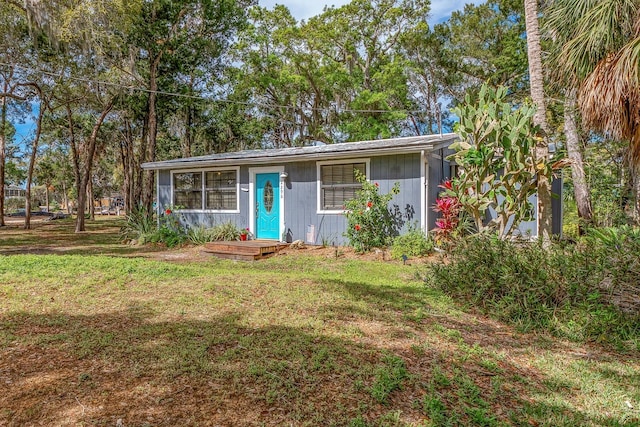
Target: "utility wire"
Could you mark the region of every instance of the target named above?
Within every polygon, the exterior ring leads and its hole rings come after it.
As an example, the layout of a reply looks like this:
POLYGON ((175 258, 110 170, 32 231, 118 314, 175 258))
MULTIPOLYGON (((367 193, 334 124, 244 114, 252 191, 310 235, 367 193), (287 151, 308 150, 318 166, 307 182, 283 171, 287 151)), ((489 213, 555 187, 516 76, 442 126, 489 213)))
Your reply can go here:
MULTIPOLYGON (((250 102, 236 101, 224 99, 213 99, 198 95, 192 95, 158 90, 156 91, 141 87, 80 77, 76 77, 44 70, 36 69, 15 64, 0 62, 0 66, 8 67, 29 72, 38 73, 52 77, 76 81, 84 83, 90 83, 146 93, 154 93, 158 95, 206 101, 249 106, 259 106, 271 108, 280 108, 296 110, 300 107, 288 105, 280 105, 268 104, 257 102, 250 102)), ((405 110, 387 110, 379 109, 375 110, 357 109, 340 109, 340 112, 347 113, 398 113, 417 114, 424 113, 420 110, 413 111, 405 110)), ((325 112, 338 112, 338 111, 327 108, 313 107, 307 107, 306 110, 325 112)))

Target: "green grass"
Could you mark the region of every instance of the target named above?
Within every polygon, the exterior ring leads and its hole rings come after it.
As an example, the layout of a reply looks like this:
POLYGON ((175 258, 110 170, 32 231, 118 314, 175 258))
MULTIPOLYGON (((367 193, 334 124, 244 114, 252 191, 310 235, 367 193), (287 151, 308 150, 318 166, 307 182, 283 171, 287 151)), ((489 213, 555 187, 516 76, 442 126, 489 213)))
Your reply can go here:
POLYGON ((413 267, 397 262, 375 262, 356 259, 309 256, 303 251, 250 263, 204 258, 168 262, 178 251, 121 246, 116 237, 118 222, 91 222, 89 232, 78 236, 70 231, 71 223, 45 226, 28 233, 0 229, 0 252, 0 276, 0 425, 114 425, 119 418, 127 425, 220 425, 435 426, 579 425, 632 426, 640 423, 640 359, 637 353, 620 353, 593 345, 581 346, 544 335, 520 334, 503 324, 467 313, 441 292, 425 287, 413 267))

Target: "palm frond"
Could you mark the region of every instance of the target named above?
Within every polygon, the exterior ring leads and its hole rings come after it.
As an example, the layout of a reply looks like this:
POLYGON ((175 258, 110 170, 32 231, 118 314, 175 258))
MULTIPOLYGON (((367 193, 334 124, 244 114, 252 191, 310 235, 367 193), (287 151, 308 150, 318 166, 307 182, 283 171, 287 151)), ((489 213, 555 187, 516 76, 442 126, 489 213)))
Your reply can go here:
POLYGON ((619 50, 632 33, 635 20, 631 17, 637 17, 640 9, 640 0, 602 0, 597 2, 591 7, 578 20, 572 37, 563 45, 561 57, 561 65, 569 70, 580 80, 586 78, 594 69, 596 64, 605 59, 610 52, 619 50))
POLYGON ((580 107, 585 125, 590 128, 602 131, 616 138, 630 140, 631 156, 635 164, 640 164, 640 37, 636 37, 617 52, 609 54, 605 59, 601 60, 583 82, 580 89, 579 97, 580 107))

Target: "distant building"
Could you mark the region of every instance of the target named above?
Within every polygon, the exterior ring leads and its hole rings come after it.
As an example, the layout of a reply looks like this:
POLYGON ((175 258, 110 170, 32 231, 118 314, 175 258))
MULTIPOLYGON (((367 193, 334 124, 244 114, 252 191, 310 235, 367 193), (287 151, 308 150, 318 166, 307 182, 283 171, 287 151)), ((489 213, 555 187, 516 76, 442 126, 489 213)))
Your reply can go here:
POLYGON ((4 192, 5 198, 5 199, 14 198, 24 198, 26 195, 26 190, 16 186, 5 186, 4 192))

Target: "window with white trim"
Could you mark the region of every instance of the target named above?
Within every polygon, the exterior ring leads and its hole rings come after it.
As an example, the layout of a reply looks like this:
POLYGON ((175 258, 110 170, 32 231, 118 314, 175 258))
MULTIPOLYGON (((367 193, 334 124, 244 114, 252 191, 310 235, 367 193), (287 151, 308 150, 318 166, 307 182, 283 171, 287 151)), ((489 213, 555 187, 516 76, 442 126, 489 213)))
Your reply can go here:
POLYGON ((218 210, 237 210, 237 175, 235 170, 225 170, 223 171, 207 171, 205 174, 205 209, 218 210))
POLYGON ((196 210, 229 211, 237 211, 238 207, 238 168, 222 170, 193 171, 177 172, 173 172, 173 204, 181 209, 196 210))
POLYGON ((185 209, 202 209, 202 172, 184 172, 182 173, 175 173, 173 176, 173 202, 174 206, 178 206, 185 209))
POLYGON ((362 184, 357 181, 356 176, 356 170, 366 176, 366 162, 359 161, 352 163, 326 164, 320 165, 320 209, 324 211, 342 211, 346 201, 356 198, 356 192, 362 188, 362 184))

